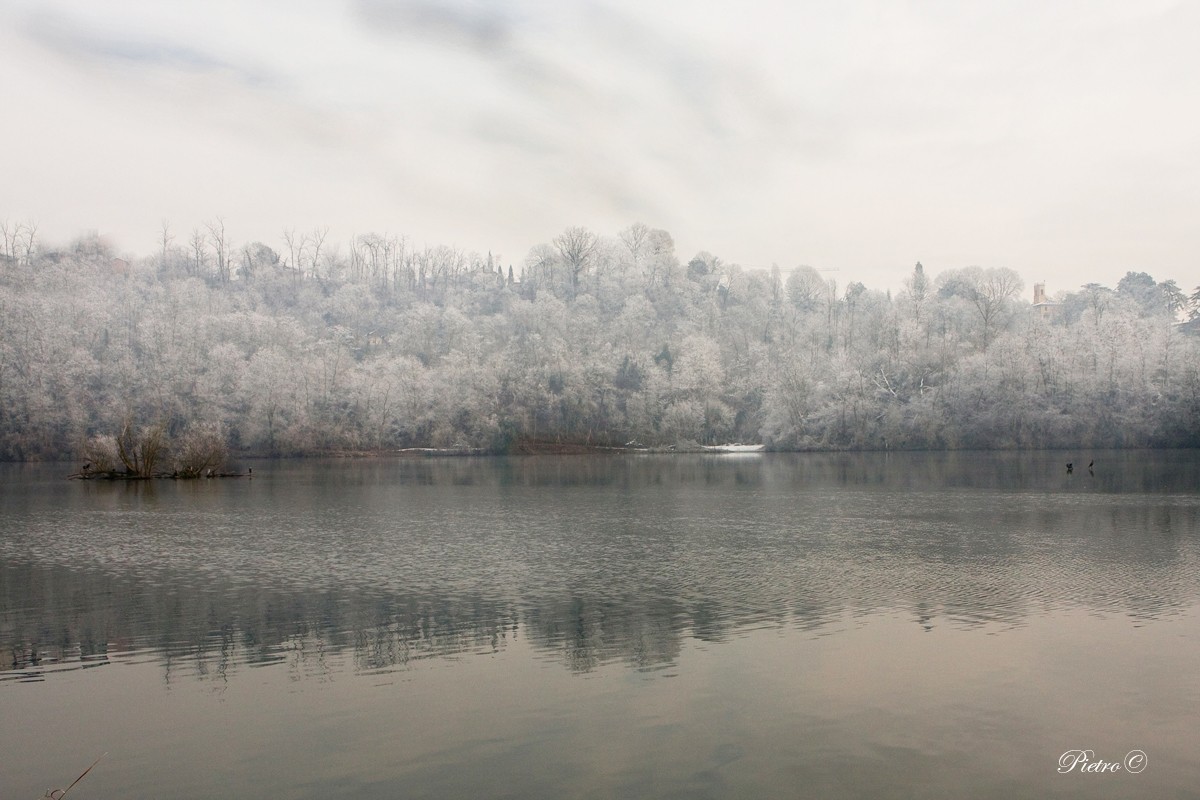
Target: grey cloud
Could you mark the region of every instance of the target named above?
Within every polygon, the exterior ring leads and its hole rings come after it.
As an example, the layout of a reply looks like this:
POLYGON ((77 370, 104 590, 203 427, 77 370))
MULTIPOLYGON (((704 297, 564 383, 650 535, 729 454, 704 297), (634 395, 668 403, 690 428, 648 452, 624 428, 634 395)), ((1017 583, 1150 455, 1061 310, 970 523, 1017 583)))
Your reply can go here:
POLYGON ((673 97, 688 108, 709 135, 723 140, 734 136, 730 120, 723 115, 727 105, 733 105, 738 112, 751 114, 755 123, 773 128, 787 123, 790 115, 781 99, 772 95, 761 80, 746 68, 706 52, 699 43, 684 40, 668 31, 651 28, 624 13, 599 5, 589 5, 587 11, 586 26, 617 58, 636 65, 651 79, 658 79, 665 83, 673 97))
POLYGON ((784 93, 787 79, 760 74, 751 57, 718 52, 677 28, 648 24, 624 10, 602 2, 546 3, 530 0, 502 4, 454 0, 434 6, 426 0, 354 0, 359 21, 373 33, 406 42, 453 49, 494 78, 510 97, 502 109, 478 109, 467 129, 447 132, 469 135, 499 151, 526 160, 526 169, 545 170, 547 183, 573 185, 595 205, 639 217, 659 218, 662 208, 649 208, 645 198, 662 194, 677 197, 756 184, 781 162, 795 157, 823 161, 840 148, 840 124, 813 111, 805 111, 784 93), (610 71, 619 71, 621 81, 608 80, 610 71), (661 119, 682 123, 664 128, 661 119))
POLYGON ((216 49, 179 43, 170 33, 129 35, 94 28, 66 15, 42 11, 19 19, 15 28, 28 41, 83 74, 91 86, 110 84, 125 86, 140 108, 168 108, 181 104, 204 103, 211 113, 204 114, 203 125, 233 131, 242 141, 262 143, 292 139, 329 152, 341 149, 370 152, 378 147, 380 137, 374 124, 364 124, 356 116, 331 113, 328 107, 305 96, 302 86, 293 78, 260 65, 250 52, 234 50, 234 58, 222 57, 216 49), (182 93, 174 77, 197 76, 213 79, 204 86, 190 86, 182 93))
POLYGON ((674 100, 689 108, 710 134, 723 136, 731 132, 720 116, 722 104, 732 103, 762 123, 775 126, 787 123, 791 116, 786 104, 767 89, 764 82, 745 68, 709 54, 699 45, 668 31, 649 27, 623 12, 599 3, 561 4, 530 2, 503 4, 476 0, 356 0, 354 6, 361 20, 371 31, 421 41, 471 47, 475 55, 498 67, 514 84, 560 102, 573 93, 588 103, 600 101, 588 82, 571 74, 570 66, 548 60, 540 51, 539 43, 549 38, 599 47, 599 61, 581 66, 575 72, 602 71, 613 61, 634 65, 651 82, 665 86, 674 100))
POLYGON ((47 12, 29 15, 19 27, 29 40, 69 61, 129 68, 136 70, 163 70, 199 73, 219 73, 230 76, 247 86, 263 86, 275 82, 273 76, 259 67, 227 61, 188 45, 167 41, 118 36, 90 29, 64 16, 47 12))
POLYGON ((366 28, 373 33, 425 44, 460 49, 479 60, 522 100, 530 100, 560 112, 583 106, 595 107, 601 100, 585 82, 538 52, 537 42, 548 33, 557 34, 552 17, 534 3, 503 4, 473 0, 356 0, 353 7, 366 28))
MULTIPOLYGON (((622 10, 597 2, 558 4, 527 0, 504 4, 461 0, 433 4, 427 0, 354 0, 359 17, 372 31, 413 41, 465 49, 515 94, 515 99, 545 110, 567 129, 574 124, 585 139, 587 121, 600 117, 619 125, 642 125, 662 116, 684 119, 688 148, 670 148, 669 160, 683 173, 714 168, 713 150, 728 154, 766 147, 827 154, 833 125, 801 112, 747 62, 728 59, 672 29, 647 25, 622 10), (608 87, 601 76, 614 66, 643 77, 639 85, 608 87), (562 47, 543 47, 550 41, 579 43, 575 53, 564 57, 562 47), (698 164, 686 153, 708 152, 698 164)), ((663 141, 645 141, 644 152, 662 151, 663 141)))
POLYGON ((439 2, 435 0, 356 0, 355 9, 365 24, 374 31, 422 38, 434 37, 444 42, 489 50, 501 49, 508 41, 513 20, 501 4, 471 0, 455 0, 439 2))

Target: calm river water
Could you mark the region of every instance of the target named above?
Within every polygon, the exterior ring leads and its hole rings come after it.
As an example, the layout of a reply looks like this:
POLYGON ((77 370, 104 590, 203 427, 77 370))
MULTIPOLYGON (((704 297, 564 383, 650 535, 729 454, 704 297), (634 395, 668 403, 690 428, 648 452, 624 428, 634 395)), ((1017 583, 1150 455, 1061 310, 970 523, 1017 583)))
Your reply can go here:
POLYGON ((106 752, 70 798, 960 798, 1200 796, 1200 453, 1161 452, 578 457, 254 462, 254 479, 119 484, 63 480, 64 465, 0 465, 0 796, 31 800, 68 783, 106 752), (1082 750, 1120 769, 1093 774, 1067 752, 1082 750))

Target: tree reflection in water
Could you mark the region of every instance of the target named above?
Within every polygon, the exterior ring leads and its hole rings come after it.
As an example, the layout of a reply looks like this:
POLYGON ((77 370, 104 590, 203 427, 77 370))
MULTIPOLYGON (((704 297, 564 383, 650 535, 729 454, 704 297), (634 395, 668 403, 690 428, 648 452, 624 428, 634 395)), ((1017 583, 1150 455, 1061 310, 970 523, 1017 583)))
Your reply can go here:
POLYGON ((1028 616, 1078 608, 1151 619, 1194 605, 1200 590, 1188 576, 1197 548, 1196 460, 1181 454, 1106 453, 1107 474, 1066 483, 1056 454, 949 454, 722 456, 386 460, 284 465, 232 490, 164 485, 49 486, 45 494, 6 495, 0 573, 0 680, 41 680, 61 670, 89 669, 119 658, 156 660, 169 682, 181 676, 219 682, 256 665, 285 664, 295 680, 403 669, 416 660, 501 652, 517 637, 574 672, 586 673, 612 661, 648 671, 675 663, 687 638, 716 643, 765 626, 816 631, 848 615, 897 610, 921 626, 1021 625, 1028 616))

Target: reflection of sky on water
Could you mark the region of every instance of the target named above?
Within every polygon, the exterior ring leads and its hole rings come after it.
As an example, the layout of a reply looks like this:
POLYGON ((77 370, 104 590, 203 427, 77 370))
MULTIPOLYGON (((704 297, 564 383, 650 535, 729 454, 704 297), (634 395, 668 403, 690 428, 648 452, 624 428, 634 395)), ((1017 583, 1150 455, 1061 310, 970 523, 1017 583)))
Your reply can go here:
POLYGON ((94 796, 214 797, 236 786, 243 794, 291 797, 780 797, 867 797, 1130 797, 1129 783, 1065 783, 1053 772, 1059 753, 1082 743, 1105 755, 1142 747, 1155 767, 1136 786, 1138 796, 1189 796, 1198 770, 1190 736, 1197 704, 1191 678, 1200 650, 1194 619, 1174 618, 1133 630, 1121 616, 1075 611, 1033 616, 1021 627, 941 625, 928 633, 903 615, 882 612, 834 619, 811 636, 780 628, 743 629, 722 644, 684 638, 668 664, 642 672, 613 661, 578 674, 562 668, 562 659, 517 631, 495 652, 482 642, 470 649, 383 670, 366 670, 357 653, 308 640, 293 647, 324 648, 267 668, 235 664, 229 674, 198 675, 186 658, 165 671, 159 655, 126 653, 103 671, 103 684, 71 672, 39 685, 0 685, 6 718, 24 721, 0 734, 13 777, 48 775, 83 752, 111 753, 88 781, 94 796))
POLYGON ((613 661, 651 672, 674 664, 685 641, 720 642, 763 628, 835 635, 846 620, 886 614, 924 627, 1023 626, 1032 618, 1080 610, 1148 621, 1182 614, 1200 598, 1194 579, 1200 511, 1196 461, 1189 453, 1104 453, 1100 476, 1065 475, 1059 454, 925 454, 722 457, 443 459, 262 463, 256 481, 88 485, 50 480, 50 473, 13 467, 9 482, 30 490, 5 494, 0 639, 9 680, 92 666, 114 657, 157 660, 173 673, 224 678, 250 665, 291 664, 299 676, 336 669, 382 672, 425 658, 503 651, 519 637, 543 657, 585 673, 613 661), (1142 493, 1147 481, 1173 492, 1142 493))
POLYGON ((96 797, 549 798, 580 797, 1073 797, 1186 796, 1200 780, 1192 736, 1200 702, 1193 677, 1200 650, 1200 585, 1195 584, 1200 510, 1194 454, 1104 454, 1119 473, 1066 476, 1059 454, 951 454, 634 458, 558 458, 258 463, 255 480, 125 485, 68 483, 54 467, 0 466, 0 730, 0 783, 15 796, 36 797, 48 785, 65 785, 101 752, 109 754, 80 787, 96 797), (1139 776, 1058 776, 1058 755, 1081 746, 1113 759, 1136 747, 1148 753, 1151 767, 1139 776))

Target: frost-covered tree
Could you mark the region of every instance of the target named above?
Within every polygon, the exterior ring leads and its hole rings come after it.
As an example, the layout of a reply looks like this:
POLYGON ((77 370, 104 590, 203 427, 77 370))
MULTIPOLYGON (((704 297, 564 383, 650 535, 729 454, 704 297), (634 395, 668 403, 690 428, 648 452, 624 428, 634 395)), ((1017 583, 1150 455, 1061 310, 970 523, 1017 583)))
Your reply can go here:
POLYGON ((127 417, 158 422, 176 447, 190 431, 222 429, 232 452, 291 454, 438 445, 502 449, 526 441, 667 445, 681 442, 762 441, 778 448, 1066 446, 1200 444, 1200 346, 1171 322, 1183 292, 1134 273, 1116 292, 1095 283, 1061 295, 1059 313, 1045 317, 1027 312, 1012 271, 970 268, 929 276, 917 268, 897 298, 853 282, 840 291, 811 267, 789 273, 748 269, 703 251, 683 266, 667 232, 637 224, 610 238, 575 229, 530 250, 519 281, 498 273, 499 260, 447 247, 412 248, 403 237, 362 233, 341 249, 331 240, 289 233, 279 254, 263 243, 223 244, 229 280, 221 279, 221 246, 207 226, 195 230, 187 249, 171 247, 168 228, 150 258, 118 260, 98 236, 27 257, 10 224, 0 268, 0 457, 79 457, 89 441, 116 445, 127 417), (582 250, 567 240, 580 231, 582 250))

